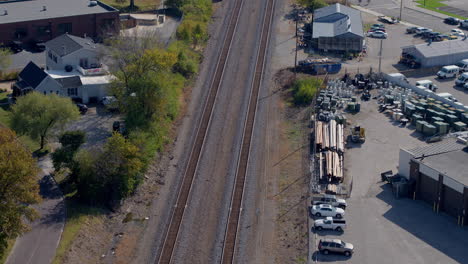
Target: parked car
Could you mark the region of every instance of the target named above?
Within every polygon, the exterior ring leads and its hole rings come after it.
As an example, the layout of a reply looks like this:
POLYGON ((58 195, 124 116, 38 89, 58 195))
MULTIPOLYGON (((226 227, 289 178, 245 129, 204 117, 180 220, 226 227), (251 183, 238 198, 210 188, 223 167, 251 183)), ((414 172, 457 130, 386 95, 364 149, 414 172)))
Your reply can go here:
POLYGON ((465 28, 468 29, 468 19, 460 22, 460 26, 461 28, 465 28))
POLYGON ((446 37, 448 38, 446 39, 451 40, 456 40, 460 37, 456 35, 454 35, 453 34, 446 37))
POLYGON ((34 52, 41 52, 45 51, 46 47, 45 48, 45 43, 42 42, 32 41, 29 46, 30 46, 31 50, 34 52))
POLYGON ((114 111, 118 109, 117 99, 113 96, 104 96, 100 101, 106 108, 106 109, 110 111, 114 111))
POLYGON ((457 79, 455 82, 455 85, 458 86, 464 86, 467 82, 468 84, 468 73, 462 73, 457 79))
POLYGON ((376 31, 372 32, 369 32, 368 35, 370 37, 377 38, 381 38, 386 39, 387 37, 387 33, 380 31, 376 31))
POLYGON ((415 35, 420 35, 424 33, 425 32, 433 32, 433 30, 428 28, 420 27, 421 28, 417 28, 415 32, 417 34, 415 35))
POLYGON ((335 230, 341 232, 345 229, 346 229, 346 220, 342 219, 334 219, 331 217, 327 217, 324 219, 319 219, 314 221, 314 229, 318 230, 319 231, 325 229, 331 230, 335 230))
POLYGON ((372 29, 369 29, 368 32, 378 32, 376 31, 386 32, 386 29, 384 28, 376 28, 372 29))
POLYGON ((465 90, 468 90, 468 83, 464 83, 466 84, 463 86, 465 90))
POLYGON ((444 92, 446 93, 437 93, 436 95, 446 99, 454 102, 458 102, 458 101, 452 94, 448 93, 444 92))
POLYGON ((339 239, 320 239, 318 247, 319 251, 326 255, 330 253, 334 253, 343 254, 347 256, 351 256, 354 252, 354 247, 351 243, 347 243, 339 239))
POLYGON ((14 53, 18 53, 22 51, 23 49, 22 43, 19 41, 14 41, 10 43, 7 46, 8 50, 9 49, 14 53))
POLYGON ((80 114, 84 115, 88 111, 88 107, 84 104, 79 103, 77 104, 76 104, 80 113, 80 114))
POLYGON ((338 198, 334 195, 330 195, 326 194, 325 195, 317 197, 313 197, 312 201, 312 205, 328 204, 334 206, 334 207, 338 207, 344 209, 346 209, 347 204, 345 200, 343 199, 338 198))
POLYGON ((371 25, 371 28, 385 28, 385 25, 381 24, 375 24, 371 25))
POLYGON ((345 213, 345 212, 343 209, 331 206, 332 205, 322 204, 320 205, 313 205, 312 208, 312 214, 318 217, 324 216, 327 217, 329 216, 334 217, 339 219, 343 217, 345 213))
POLYGON ((433 83, 431 80, 418 80, 420 81, 416 81, 415 85, 418 86, 423 87, 430 90, 435 91, 439 88, 434 84, 433 83))
POLYGON ((450 32, 451 35, 454 35, 460 37, 464 37, 465 35, 465 34, 462 30, 458 29, 452 29, 450 32))
POLYGON ((390 24, 394 24, 399 23, 399 20, 394 17, 380 16, 378 18, 379 21, 390 24))
POLYGON ((446 23, 452 25, 456 25, 460 24, 460 20, 457 18, 451 17, 447 17, 449 18, 445 18, 444 21, 446 23))
POLYGON ((468 59, 463 59, 465 60, 462 60, 456 64, 459 67, 461 72, 463 72, 468 71, 468 59))
POLYGON ((437 74, 438 78, 443 79, 448 78, 452 78, 456 77, 459 72, 459 67, 455 65, 449 65, 447 66, 443 66, 442 69, 437 72, 437 74))
POLYGON ((411 34, 416 33, 416 30, 419 28, 417 27, 410 27, 406 29, 406 33, 411 34))

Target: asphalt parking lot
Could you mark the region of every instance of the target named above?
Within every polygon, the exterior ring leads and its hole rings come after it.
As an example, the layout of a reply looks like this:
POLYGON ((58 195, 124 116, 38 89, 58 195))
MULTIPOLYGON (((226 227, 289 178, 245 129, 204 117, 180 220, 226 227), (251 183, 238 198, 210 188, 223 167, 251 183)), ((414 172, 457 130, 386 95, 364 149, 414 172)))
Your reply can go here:
POLYGON ((425 145, 419 138, 419 134, 410 128, 403 128, 393 122, 385 115, 378 112, 376 100, 361 103, 361 112, 355 115, 347 115, 349 121, 353 124, 359 124, 366 128, 366 143, 349 149, 345 154, 345 166, 347 170, 347 174, 353 178, 352 196, 347 200, 348 204, 345 217, 347 221, 347 229, 342 233, 322 231, 317 232, 313 243, 317 243, 322 237, 333 238, 338 238, 355 245, 355 254, 350 258, 338 255, 324 255, 316 252, 313 259, 320 263, 332 262, 343 263, 377 263, 382 264, 389 263, 425 263, 467 263, 468 255, 466 248, 468 244, 468 229, 457 226, 455 219, 442 213, 438 214, 434 213, 431 206, 421 201, 416 201, 406 198, 396 199, 393 195, 389 186, 380 182, 380 173, 389 170, 397 171, 399 151, 400 147, 408 148, 425 145))

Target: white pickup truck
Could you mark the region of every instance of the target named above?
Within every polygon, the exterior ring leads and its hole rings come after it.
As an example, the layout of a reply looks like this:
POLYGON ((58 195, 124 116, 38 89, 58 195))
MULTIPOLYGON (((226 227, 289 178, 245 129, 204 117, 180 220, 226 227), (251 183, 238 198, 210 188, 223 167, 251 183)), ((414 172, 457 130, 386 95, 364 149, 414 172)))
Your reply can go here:
POLYGON ((343 199, 338 198, 334 195, 330 195, 326 194, 325 195, 316 197, 313 197, 312 201, 312 205, 328 204, 334 206, 334 207, 338 207, 344 209, 346 209, 347 204, 345 200, 343 199))
POLYGON ((314 228, 319 231, 325 229, 335 230, 338 231, 342 232, 346 227, 346 220, 342 219, 334 219, 331 217, 326 217, 325 219, 321 219, 317 220, 314 221, 314 228))

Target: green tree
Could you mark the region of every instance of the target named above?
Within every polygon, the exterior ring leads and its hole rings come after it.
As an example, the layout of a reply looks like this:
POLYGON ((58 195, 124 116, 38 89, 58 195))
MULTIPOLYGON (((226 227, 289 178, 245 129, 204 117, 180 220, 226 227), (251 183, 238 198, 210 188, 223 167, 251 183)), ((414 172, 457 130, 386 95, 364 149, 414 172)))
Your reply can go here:
POLYGON ((57 171, 62 168, 67 167, 71 169, 74 165, 73 158, 78 149, 85 141, 85 131, 65 131, 59 138, 59 142, 63 145, 52 154, 52 158, 55 170, 57 171))
POLYGON ((11 62, 11 56, 10 58, 11 53, 12 52, 7 49, 4 49, 0 48, 0 77, 4 71, 10 66, 11 62))
POLYGON ((79 119, 79 111, 70 98, 61 97, 55 94, 45 95, 35 92, 33 92, 17 99, 17 103, 12 108, 12 114, 11 121, 12 127, 18 134, 26 134, 35 139, 40 139, 40 149, 43 149, 47 138, 53 128, 61 127, 71 120, 79 119))
POLYGON ((87 151, 79 151, 75 158, 78 164, 75 172, 78 173, 78 195, 82 201, 89 203, 99 202, 112 207, 117 202, 133 193, 140 180, 145 168, 139 148, 126 139, 120 133, 115 133, 108 139, 101 152, 97 153, 94 151, 91 153, 87 151))
POLYGON ((23 220, 33 221, 37 216, 37 212, 28 205, 34 204, 40 201, 39 188, 37 181, 38 168, 36 162, 25 148, 18 140, 14 132, 5 128, 0 128, 0 213, 0 254, 1 256, 7 245, 7 240, 16 237, 28 229, 28 227, 23 220))

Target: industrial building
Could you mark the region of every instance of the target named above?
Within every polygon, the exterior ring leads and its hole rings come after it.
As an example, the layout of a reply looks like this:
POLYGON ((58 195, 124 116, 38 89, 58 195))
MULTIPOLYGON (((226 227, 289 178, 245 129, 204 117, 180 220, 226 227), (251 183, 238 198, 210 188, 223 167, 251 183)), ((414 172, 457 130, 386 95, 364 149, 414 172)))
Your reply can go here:
POLYGON ((339 4, 336 4, 318 9, 314 11, 312 31, 312 45, 317 49, 323 51, 348 52, 360 52, 363 47, 364 38, 361 14, 358 10, 339 4))
POLYGON ((63 34, 68 33, 76 36, 96 38, 104 36, 115 32, 119 27, 119 14, 118 10, 98 1, 80 0, 9 0, 5 1, 0 1, 0 44, 8 45, 14 42, 19 45, 26 44, 33 42, 45 42, 63 34))
POLYGON ((432 144, 424 147, 420 147, 407 150, 400 148, 399 163, 399 174, 414 183, 410 189, 409 193, 410 197, 423 200, 431 205, 434 211, 442 211, 452 216, 456 217, 459 224, 468 225, 468 151, 467 138, 448 138, 441 142, 432 144))
POLYGON ((468 58, 468 39, 463 39, 459 40, 454 40, 438 42, 427 43, 421 44, 402 47, 402 52, 413 56, 416 62, 420 63, 421 67, 426 67, 443 66, 448 65, 455 64, 460 61, 468 58))

